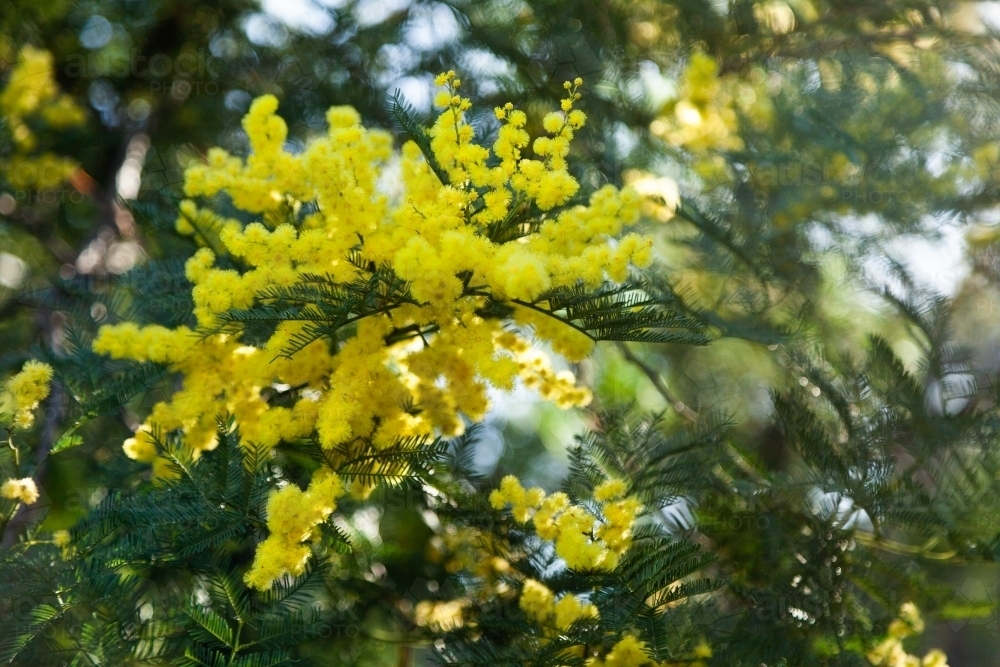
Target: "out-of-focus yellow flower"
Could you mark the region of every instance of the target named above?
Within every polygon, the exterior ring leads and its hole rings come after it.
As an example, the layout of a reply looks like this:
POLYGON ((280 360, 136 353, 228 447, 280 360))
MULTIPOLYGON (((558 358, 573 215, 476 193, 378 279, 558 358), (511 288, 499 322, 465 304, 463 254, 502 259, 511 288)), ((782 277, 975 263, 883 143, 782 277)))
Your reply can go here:
POLYGON ((642 667, 647 664, 651 666, 657 664, 645 653, 645 643, 630 635, 626 635, 602 658, 591 658, 586 663, 586 667, 642 667))
POLYGON ((619 480, 609 480, 595 489, 595 499, 601 503, 602 520, 583 507, 571 504, 567 496, 560 492, 547 496, 540 488, 524 489, 515 476, 506 476, 499 487, 489 494, 493 508, 501 509, 510 504, 514 519, 521 523, 533 522, 538 535, 543 539, 554 542, 557 555, 564 559, 569 569, 588 570, 594 569, 611 570, 617 566, 620 557, 632 545, 632 528, 643 507, 635 498, 624 498, 625 484, 619 480))
POLYGON ((39 499, 39 492, 36 484, 32 478, 28 477, 20 479, 7 479, 0 487, 0 497, 10 500, 15 500, 30 505, 39 499))
POLYGON ((15 410, 14 423, 18 428, 27 429, 33 424, 34 418, 33 412, 38 406, 50 393, 50 383, 53 376, 53 368, 47 364, 33 360, 28 360, 24 365, 21 371, 8 381, 6 387, 13 398, 15 410))
POLYGON ((654 133, 662 136, 668 142, 696 152, 712 150, 738 150, 744 146, 738 134, 738 120, 731 95, 720 83, 717 62, 705 53, 695 52, 691 56, 682 81, 680 97, 669 106, 668 113, 653 123, 651 128, 654 133))
POLYGON ((68 178, 77 168, 76 162, 48 153, 35 154, 37 139, 31 128, 31 124, 41 122, 54 129, 60 129, 83 123, 85 116, 83 110, 67 95, 60 92, 54 78, 51 52, 26 45, 20 50, 17 60, 6 78, 6 84, 0 92, 0 113, 15 149, 9 160, 0 162, 0 172, 15 188, 30 189, 51 189, 68 178))
MULTIPOLYGON (((740 126, 738 111, 756 128, 767 126, 773 115, 771 103, 762 86, 730 77, 720 76, 718 64, 712 57, 701 52, 693 52, 680 82, 679 96, 668 104, 650 126, 651 132, 669 143, 686 149, 696 154, 705 154, 713 152, 739 150, 745 146, 739 134, 740 126)), ((708 168, 712 162, 699 162, 699 171, 708 168)))
POLYGON ((466 600, 453 600, 449 601, 420 601, 415 608, 415 621, 418 626, 430 628, 432 631, 440 633, 453 631, 464 626, 465 618, 466 600))
POLYGON ((871 664, 877 667, 947 667, 947 656, 936 648, 928 652, 923 659, 910 654, 903 648, 902 641, 908 637, 923 632, 925 625, 918 608, 911 602, 906 602, 901 606, 898 616, 890 623, 886 637, 869 652, 866 657, 871 664))

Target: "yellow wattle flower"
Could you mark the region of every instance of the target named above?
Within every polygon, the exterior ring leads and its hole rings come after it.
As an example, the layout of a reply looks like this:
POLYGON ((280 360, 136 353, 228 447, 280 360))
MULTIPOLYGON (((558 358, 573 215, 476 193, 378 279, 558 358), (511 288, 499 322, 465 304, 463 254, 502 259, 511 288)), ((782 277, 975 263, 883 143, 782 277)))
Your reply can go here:
POLYGON ((582 505, 573 505, 565 494, 560 492, 548 496, 539 488, 525 490, 515 476, 507 475, 501 482, 500 487, 491 492, 489 499, 492 506, 499 510, 511 505, 513 518, 520 523, 532 522, 540 538, 554 542, 556 554, 564 560, 569 568, 575 570, 614 570, 621 556, 631 547, 633 524, 642 511, 642 504, 634 498, 622 497, 625 492, 625 484, 619 480, 609 480, 595 489, 595 499, 601 503, 602 521, 582 505))
POLYGON ((38 406, 50 394, 50 385, 54 370, 47 364, 33 360, 28 360, 24 365, 21 371, 10 379, 6 384, 6 388, 13 398, 15 411, 14 418, 15 427, 26 429, 30 427, 34 420, 33 412, 38 406))
MULTIPOLYGON (((465 116, 471 102, 458 94, 460 83, 452 72, 441 75, 440 115, 429 132, 434 168, 412 141, 395 151, 389 133, 364 128, 355 110, 336 106, 327 113, 328 131, 296 155, 285 150, 288 130, 273 95, 256 99, 242 122, 252 150, 245 160, 212 148, 205 163, 187 169, 177 229, 204 245, 186 264, 199 330, 213 330, 228 310, 250 308, 265 289, 300 287, 319 275, 340 285, 369 279, 374 267, 388 267, 406 286, 413 299, 355 318, 353 336, 338 340, 335 349, 323 338, 288 348, 308 335, 307 321, 282 321, 266 342, 249 346, 233 328, 215 334, 126 323, 102 327, 92 347, 107 356, 160 363, 183 376, 182 388, 155 407, 134 438, 126 442, 126 453, 137 460, 157 462, 155 448, 144 433, 180 430, 195 453, 214 448, 216 415, 234 414, 243 440, 268 447, 316 434, 334 469, 346 457, 374 455, 401 439, 459 435, 468 421, 480 421, 489 409, 488 388, 511 389, 517 378, 563 409, 586 405, 592 397, 570 371, 554 371, 548 357, 508 325, 521 324, 574 361, 588 355, 594 342, 575 329, 526 307, 547 290, 583 284, 589 288, 625 278, 629 265, 649 264, 651 241, 634 234, 620 235, 640 219, 640 196, 632 190, 605 186, 591 195, 588 203, 564 207, 580 188, 565 166, 573 135, 587 120, 574 106, 581 80, 570 84, 561 110, 546 117, 547 135, 534 141, 540 160, 521 157, 531 141, 524 112, 507 105, 493 146, 479 146, 465 116), (236 207, 260 220, 245 226, 195 202, 224 192, 236 207), (550 212, 530 234, 510 221, 533 206, 550 212), (488 298, 516 305, 513 322, 481 315, 488 298), (284 405, 272 405, 271 395, 293 390, 284 405)), ((313 530, 313 520, 296 519, 294 528, 268 518, 272 535, 285 535, 263 543, 248 580, 262 589, 282 573, 299 571, 309 549, 296 535, 313 530)), ((409 475, 404 463, 388 461, 375 467, 387 480, 409 475)), ((583 550, 596 550, 611 565, 618 553, 588 544, 583 550)), ((350 494, 364 496, 372 488, 349 479, 350 494)), ((274 506, 274 516, 306 516, 274 506)), ((523 511, 542 497, 528 491, 523 511)), ((628 540, 616 532, 611 537, 617 549, 628 540)), ((296 492, 284 489, 275 495, 291 499, 296 492)), ((564 530, 563 542, 577 539, 564 530)))
POLYGON ((36 484, 32 478, 28 477, 21 479, 8 479, 0 485, 0 497, 10 500, 16 500, 22 503, 30 505, 39 499, 39 492, 36 484))
POLYGON ((14 188, 44 190, 51 189, 63 182, 76 171, 77 165, 74 161, 49 153, 37 153, 37 138, 29 126, 28 121, 44 121, 50 128, 59 129, 81 124, 85 121, 85 113, 70 96, 60 92, 55 80, 52 53, 27 45, 20 49, 15 65, 9 71, 5 85, 0 92, 0 116, 12 140, 13 153, 7 160, 0 160, 0 173, 14 188))

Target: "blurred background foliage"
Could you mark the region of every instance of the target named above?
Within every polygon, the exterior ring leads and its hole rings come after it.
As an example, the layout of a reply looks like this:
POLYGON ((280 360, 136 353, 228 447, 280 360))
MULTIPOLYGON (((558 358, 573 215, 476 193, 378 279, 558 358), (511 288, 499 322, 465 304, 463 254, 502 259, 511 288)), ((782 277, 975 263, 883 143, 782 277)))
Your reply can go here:
MULTIPOLYGON (((994 408, 1000 375, 1000 229, 997 202, 1000 161, 1000 3, 917 0, 635 0, 347 0, 245 1, 133 0, 7 0, 0 15, 0 81, 8 84, 25 44, 51 52, 54 81, 83 111, 82 123, 56 127, 41 117, 28 119, 40 141, 28 153, 62 156, 74 162, 64 181, 39 188, 5 175, 0 183, 0 376, 10 375, 30 356, 59 358, 87 331, 137 306, 161 321, 185 317, 185 299, 142 304, 145 281, 168 279, 142 270, 147 258, 185 258, 195 246, 170 233, 183 168, 215 144, 245 154, 248 144, 238 122, 255 96, 277 94, 295 147, 324 128, 324 111, 334 104, 353 104, 368 125, 395 128, 387 100, 397 91, 424 121, 430 119, 434 74, 455 68, 479 110, 511 101, 527 110, 532 135, 562 94, 562 81, 583 77, 588 125, 574 145, 573 170, 588 191, 606 182, 633 185, 652 197, 645 211, 655 235, 661 272, 686 309, 710 323, 715 339, 708 347, 605 345, 577 370, 594 388, 600 404, 663 413, 667 428, 682 428, 722 416, 734 422, 728 438, 768 471, 791 474, 800 455, 774 419, 776 392, 819 398, 827 381, 849 378, 866 359, 871 334, 883 336, 921 385, 928 414, 956 416, 994 408)), ((80 428, 83 446, 44 461, 45 527, 66 528, 113 490, 141 486, 144 472, 121 455, 120 445, 167 386, 160 384, 80 428)), ((476 467, 495 481, 508 472, 549 489, 567 473, 566 447, 594 418, 538 406, 529 391, 497 397, 475 454, 476 467)), ((953 665, 1000 665, 999 572, 990 564, 930 567, 926 603, 943 611, 925 641, 946 650, 953 665)), ((388 493, 356 508, 350 525, 368 544, 363 556, 405 591, 410 581, 434 580, 433 533, 418 511, 386 511, 408 503, 388 493)), ((730 508, 701 509, 703 539, 756 565, 731 574, 753 586, 782 575, 767 554, 788 544, 748 543, 747 531, 726 529, 730 508)), ((42 446, 84 416, 71 388, 57 389, 46 405, 42 446)), ((19 150, 11 126, 0 129, 0 156, 11 165, 19 150)), ((373 632, 370 650, 393 662, 398 651, 373 632)), ((475 119, 485 136, 497 125, 488 113, 475 119)), ((190 287, 181 279, 161 291, 184 295, 190 287)), ((766 501, 740 511, 767 513, 766 501)), ((371 655, 342 659, 378 665, 371 655)))

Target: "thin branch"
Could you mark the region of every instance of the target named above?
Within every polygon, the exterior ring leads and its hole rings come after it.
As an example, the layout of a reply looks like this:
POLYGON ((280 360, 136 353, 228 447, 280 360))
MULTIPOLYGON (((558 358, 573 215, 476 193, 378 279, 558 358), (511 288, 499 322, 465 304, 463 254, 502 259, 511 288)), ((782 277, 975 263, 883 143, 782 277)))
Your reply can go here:
POLYGON ((579 332, 585 335, 593 341, 598 343, 598 339, 586 329, 575 324, 569 319, 560 317, 552 311, 540 307, 532 303, 518 299, 511 299, 512 302, 548 316, 569 326, 575 329, 579 332))
POLYGON ((660 374, 653 368, 640 359, 624 342, 619 342, 618 346, 626 360, 640 369, 653 384, 656 389, 673 409, 693 423, 697 423, 700 418, 698 413, 689 407, 675 395, 671 391, 660 374))

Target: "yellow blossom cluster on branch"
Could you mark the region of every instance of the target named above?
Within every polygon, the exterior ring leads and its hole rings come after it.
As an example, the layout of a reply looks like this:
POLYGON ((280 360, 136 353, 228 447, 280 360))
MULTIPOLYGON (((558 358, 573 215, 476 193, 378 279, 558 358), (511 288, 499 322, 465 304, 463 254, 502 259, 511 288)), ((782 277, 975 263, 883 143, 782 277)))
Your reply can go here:
POLYGON ((649 658, 645 651, 645 643, 630 635, 624 635, 604 657, 592 657, 585 662, 586 667, 641 667, 645 665, 656 666, 656 662, 649 658))
MULTIPOLYGON (((53 373, 52 367, 47 364, 30 359, 24 365, 21 371, 8 380, 5 387, 14 408, 13 427, 27 430, 34 422, 34 412, 42 400, 48 397, 53 373)), ((28 505, 32 504, 39 499, 39 491, 37 485, 32 477, 10 477, 0 484, 0 497, 28 505)), ((19 455, 18 450, 11 441, 10 446, 14 453, 14 474, 18 475, 19 455)))
MULTIPOLYGON (((408 198, 394 207, 375 183, 390 153, 389 136, 359 127, 355 112, 337 107, 329 112, 330 137, 313 142, 302 156, 291 156, 281 149, 287 130, 275 111, 275 98, 258 99, 244 123, 255 149, 245 164, 214 149, 207 165, 188 170, 188 194, 212 194, 224 188, 237 205, 257 214, 276 208, 292 193, 300 201, 317 201, 321 212, 310 215, 299 230, 284 224, 271 231, 256 222, 242 229, 235 221, 222 221, 220 239, 228 253, 253 268, 244 272, 211 268, 216 254, 204 247, 187 264, 200 324, 211 327, 217 315, 232 307, 246 307, 267 286, 292 284, 306 273, 323 273, 345 282, 356 277, 359 269, 346 258, 356 245, 367 261, 390 264, 409 281, 420 304, 405 305, 359 322, 357 335, 332 356, 323 344, 310 345, 286 360, 274 359, 303 325, 293 322, 280 326, 265 347, 249 349, 231 336, 200 339, 187 330, 123 325, 104 329, 94 348, 114 356, 166 363, 205 382, 191 382, 168 403, 157 405, 150 421, 165 429, 184 427, 195 450, 213 447, 214 416, 225 409, 236 414, 245 438, 271 445, 307 433, 316 420, 323 442, 331 446, 357 436, 371 436, 376 416, 381 423, 374 440, 389 443, 397 436, 428 434, 434 427, 449 435, 462 429, 458 412, 477 420, 486 412, 485 381, 507 389, 520 370, 548 396, 568 406, 585 404, 590 396, 563 375, 556 378, 545 359, 522 357, 528 346, 498 323, 475 315, 483 296, 463 296, 459 273, 472 272, 472 282, 488 282, 493 295, 530 295, 546 284, 573 284, 578 278, 553 274, 586 267, 595 286, 606 277, 592 256, 579 263, 573 251, 586 239, 605 255, 604 270, 620 279, 630 260, 648 264, 649 241, 619 243, 612 251, 608 239, 637 217, 638 201, 633 193, 605 189, 594 195, 591 206, 568 209, 542 228, 540 237, 553 226, 552 239, 529 239, 529 243, 494 244, 481 234, 481 225, 466 223, 467 208, 476 190, 441 185, 412 143, 405 146, 401 159, 408 198), (276 382, 312 387, 326 393, 317 410, 300 400, 299 412, 316 412, 298 428, 288 409, 270 408, 253 393, 276 382), (392 330, 411 325, 436 327, 435 344, 416 350, 386 347, 378 341, 392 330), (397 406, 410 393, 426 408, 418 418, 406 413, 397 406), (443 375, 454 391, 443 392, 435 386, 443 375), (387 391, 366 392, 372 381, 387 391), (535 240, 547 252, 531 252, 535 240), (566 249, 551 253, 557 239, 566 249), (578 234, 562 234, 572 226, 578 234)), ((575 360, 590 351, 591 339, 558 322, 545 327, 523 309, 518 317, 575 360)), ((182 208, 182 227, 212 214, 187 202, 182 208)), ((447 147, 437 157, 446 165, 447 147)))
MULTIPOLYGON (((269 446, 315 436, 326 452, 326 466, 337 472, 346 461, 372 456, 405 440, 460 435, 466 420, 480 421, 489 409, 488 387, 510 390, 518 378, 563 408, 586 405, 592 396, 569 371, 558 372, 524 335, 531 333, 575 361, 591 352, 593 339, 537 305, 537 298, 554 288, 596 288, 626 279, 630 266, 647 266, 651 260, 651 239, 625 230, 640 219, 641 198, 633 189, 600 188, 584 203, 570 205, 580 186, 566 169, 571 140, 587 119, 575 106, 582 81, 570 82, 560 110, 543 118, 548 136, 528 137, 525 113, 508 105, 495 110, 500 126, 493 146, 479 145, 464 114, 471 104, 457 93, 461 82, 450 72, 439 77, 441 114, 428 133, 430 156, 411 141, 395 152, 389 133, 364 128, 353 108, 333 107, 327 114, 329 130, 296 155, 286 150, 287 126, 277 113, 278 100, 271 95, 257 99, 242 122, 252 148, 246 160, 212 148, 205 163, 188 168, 177 227, 204 245, 187 263, 198 331, 126 323, 102 327, 92 347, 114 358, 157 362, 184 376, 182 388, 156 406, 124 450, 135 460, 154 461, 157 455, 151 432, 180 430, 195 453, 215 447, 215 416, 234 414, 244 440, 269 446), (328 300, 282 314, 265 342, 247 340, 233 312, 295 300, 297 293, 328 300), (223 196, 256 221, 245 224, 221 216, 193 199, 223 196), (502 303, 508 316, 488 309, 502 303)), ((608 534, 601 548, 607 566, 628 540, 608 534)), ((389 477, 406 474, 397 459, 376 464, 373 472, 389 477)), ((263 588, 277 570, 295 571, 290 560, 251 578, 263 588)), ((357 496, 371 489, 355 481, 348 488, 357 496)), ((288 534, 308 533, 313 525, 302 524, 288 534)))
POLYGON ((187 445, 196 451, 214 448, 216 444, 216 414, 231 414, 236 417, 245 440, 272 447, 281 440, 292 440, 308 435, 315 426, 319 405, 312 394, 305 394, 291 407, 269 406, 263 391, 276 382, 321 387, 331 367, 331 357, 322 344, 311 345, 290 359, 276 356, 279 350, 272 346, 262 349, 241 344, 231 337, 220 335, 202 339, 194 332, 184 327, 173 330, 158 326, 140 327, 130 322, 101 330, 93 348, 116 357, 162 363, 183 374, 186 382, 169 400, 156 404, 145 425, 125 443, 125 453, 139 461, 152 462, 156 457, 156 448, 151 435, 155 427, 165 432, 180 428, 185 431, 187 445))
POLYGON ((935 649, 928 652, 922 659, 907 652, 902 645, 903 640, 910 636, 922 633, 924 629, 924 622, 917 607, 911 601, 902 605, 899 616, 890 623, 886 638, 867 654, 867 660, 876 667, 947 667, 947 657, 942 651, 935 649))
POLYGON ((660 117, 653 121, 650 127, 653 134, 662 137, 667 143, 684 148, 696 154, 717 151, 742 150, 745 141, 739 136, 740 125, 739 110, 755 129, 764 129, 772 120, 773 110, 765 88, 761 85, 733 77, 720 75, 719 66, 715 59, 704 53, 695 51, 690 57, 679 87, 679 96, 666 105, 660 117))
POLYGON ((14 425, 22 429, 30 428, 34 421, 34 411, 38 406, 50 394, 50 385, 53 375, 53 368, 47 364, 33 360, 28 360, 23 366, 21 371, 10 379, 6 384, 6 388, 13 400, 14 408, 14 425))
POLYGON ((18 188, 51 189, 68 178, 77 168, 76 163, 48 152, 33 155, 38 140, 31 128, 32 123, 44 122, 50 128, 59 129, 81 124, 84 120, 84 111, 67 95, 60 92, 53 75, 52 55, 47 51, 27 45, 21 49, 16 62, 6 75, 6 84, 0 93, 0 117, 5 125, 4 132, 9 135, 13 150, 8 158, 0 162, 0 176, 18 188))
POLYGON ((653 124, 654 133, 662 134, 669 143, 687 148, 692 151, 717 150, 738 150, 744 145, 738 134, 738 120, 730 92, 723 89, 718 73, 718 65, 712 57, 697 51, 691 55, 681 87, 681 96, 672 106, 672 114, 653 124))
POLYGON ((321 469, 313 478, 305 492, 293 483, 272 494, 267 504, 267 524, 270 534, 258 548, 251 568, 245 578, 248 585, 261 589, 270 588, 274 581, 287 573, 297 576, 302 574, 312 552, 305 542, 316 535, 314 529, 336 509, 336 500, 344 494, 344 487, 339 477, 329 470, 321 469))
POLYGON ((588 619, 595 619, 599 616, 597 607, 590 603, 584 602, 577 596, 565 593, 557 602, 554 593, 543 584, 530 578, 524 584, 519 602, 520 607, 530 619, 537 623, 554 635, 569 630, 575 623, 588 619))
POLYGON ((9 479, 5 481, 0 486, 0 497, 10 500, 14 500, 29 505, 35 502, 39 496, 37 485, 31 477, 19 479, 9 479))
POLYGON ((541 488, 524 489, 515 476, 506 476, 499 487, 490 494, 490 501, 494 508, 501 509, 510 504, 514 519, 521 523, 532 522, 537 533, 542 539, 554 542, 556 552, 572 570, 613 570, 617 565, 620 557, 632 545, 632 527, 643 506, 636 498, 625 497, 626 487, 621 480, 611 479, 595 488, 594 498, 600 505, 601 517, 596 516, 584 506, 573 504, 565 493, 559 492, 547 496, 541 488))
MULTIPOLYGON (((596 606, 571 593, 563 594, 557 601, 555 594, 543 584, 533 579, 527 579, 522 589, 519 605, 529 619, 540 626, 546 638, 555 637, 568 631, 574 624, 588 620, 597 620, 600 616, 596 606)), ((594 655, 587 656, 586 667, 641 667, 645 665, 654 666, 658 664, 648 656, 645 650, 645 643, 630 635, 624 635, 604 656, 594 655)), ((584 647, 573 647, 570 652, 581 654, 584 647)))

